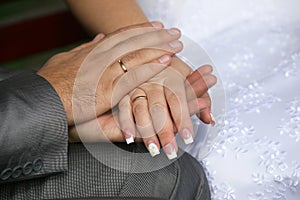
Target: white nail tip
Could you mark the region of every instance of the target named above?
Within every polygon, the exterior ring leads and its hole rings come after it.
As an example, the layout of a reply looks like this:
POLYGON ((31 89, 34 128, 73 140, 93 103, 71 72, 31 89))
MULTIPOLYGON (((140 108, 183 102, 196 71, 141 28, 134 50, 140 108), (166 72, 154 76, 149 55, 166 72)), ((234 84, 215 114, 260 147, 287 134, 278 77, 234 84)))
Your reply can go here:
POLYGON ((149 151, 151 156, 153 157, 159 154, 160 154, 160 152, 156 144, 152 143, 151 142, 148 146, 148 151, 149 151))
POLYGON ((130 138, 126 138, 127 145, 128 144, 134 143, 134 138, 131 136, 130 138))
POLYGON ((177 154, 175 150, 170 153, 171 154, 166 154, 169 160, 175 159, 177 156, 177 154))
POLYGON ((210 115, 212 119, 212 124, 210 125, 215 126, 215 119, 212 113, 210 113, 210 115))
POLYGON ((193 137, 192 136, 188 137, 190 138, 184 139, 185 144, 190 144, 194 142, 193 137))
POLYGON ((215 121, 215 119, 212 113, 210 113, 212 120, 215 121))

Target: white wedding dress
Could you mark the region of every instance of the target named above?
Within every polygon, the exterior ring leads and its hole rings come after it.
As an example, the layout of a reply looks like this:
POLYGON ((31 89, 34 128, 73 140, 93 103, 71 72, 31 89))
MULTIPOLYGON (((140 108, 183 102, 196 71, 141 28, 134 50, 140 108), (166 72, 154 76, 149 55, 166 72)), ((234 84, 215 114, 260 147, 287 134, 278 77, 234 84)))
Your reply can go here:
MULTIPOLYGON (((219 1, 215 0, 140 0, 139 2, 149 19, 162 21, 168 27, 179 27, 185 36, 193 40, 206 51, 212 61, 224 89, 225 98, 213 99, 214 104, 221 104, 223 100, 227 109, 217 113, 218 131, 212 138, 209 131, 204 144, 196 143, 187 150, 202 163, 206 170, 212 194, 212 199, 239 200, 273 200, 277 199, 300 200, 300 40, 300 0, 254 0, 250 1, 236 0, 219 1)), ((204 134, 202 128, 197 134, 204 134)), ((195 52, 192 56, 198 56, 195 52)), ((190 48, 188 44, 185 48, 190 48)))

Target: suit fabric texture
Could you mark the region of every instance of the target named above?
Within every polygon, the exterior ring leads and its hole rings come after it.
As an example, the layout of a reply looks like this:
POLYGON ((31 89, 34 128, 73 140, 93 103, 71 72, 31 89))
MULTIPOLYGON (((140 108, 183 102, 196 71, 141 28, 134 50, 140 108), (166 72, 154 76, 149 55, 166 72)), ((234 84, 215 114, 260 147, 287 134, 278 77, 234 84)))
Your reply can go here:
POLYGON ((197 199, 206 200, 211 198, 206 177, 202 167, 194 158, 184 152, 180 151, 180 157, 176 160, 161 168, 154 168, 167 160, 163 153, 153 159, 149 156, 144 160, 138 160, 136 154, 148 152, 142 143, 138 143, 129 145, 122 143, 109 144, 105 143, 99 143, 91 144, 97 155, 104 155, 109 158, 113 156, 114 160, 117 160, 118 169, 106 165, 101 162, 81 143, 73 144, 68 144, 68 128, 64 108, 54 88, 44 79, 31 71, 15 71, 0 69, 0 199, 74 199, 113 198, 126 199, 149 199, 153 198, 164 199, 197 199), (130 158, 124 158, 123 154, 115 154, 111 146, 130 153, 130 158), (145 165, 152 166, 154 170, 142 173, 135 173, 145 165))

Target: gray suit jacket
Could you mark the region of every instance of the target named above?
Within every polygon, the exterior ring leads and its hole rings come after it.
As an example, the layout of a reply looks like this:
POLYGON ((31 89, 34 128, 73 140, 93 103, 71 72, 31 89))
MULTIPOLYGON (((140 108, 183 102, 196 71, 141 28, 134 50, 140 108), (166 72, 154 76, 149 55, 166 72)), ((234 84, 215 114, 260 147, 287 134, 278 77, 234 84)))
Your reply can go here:
MULTIPOLYGON (((135 173, 137 169, 145 165, 155 167, 168 159, 162 154, 154 159, 150 157, 142 161, 137 159, 136 154, 126 159, 123 155, 114 153, 110 145, 102 143, 98 144, 91 144, 97 154, 116 159, 118 165, 127 170, 121 171, 101 163, 81 144, 68 144, 68 129, 64 109, 55 91, 46 80, 32 72, 9 71, 0 69, 0 199, 65 199, 103 197, 117 198, 116 197, 132 198, 136 197, 170 199, 210 199, 209 187, 203 169, 195 159, 183 152, 179 159, 174 162, 170 162, 166 167, 145 173, 135 173)), ((128 145, 122 143, 114 145, 123 150, 138 153, 147 152, 143 144, 128 145)))

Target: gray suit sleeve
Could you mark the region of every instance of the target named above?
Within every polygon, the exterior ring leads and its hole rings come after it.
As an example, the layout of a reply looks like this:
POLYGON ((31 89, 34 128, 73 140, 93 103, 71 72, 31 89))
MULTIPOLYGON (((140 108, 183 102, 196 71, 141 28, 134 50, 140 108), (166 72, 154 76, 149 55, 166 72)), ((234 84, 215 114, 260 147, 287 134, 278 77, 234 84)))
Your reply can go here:
POLYGON ((0 183, 3 183, 28 179, 44 176, 54 173, 61 172, 67 170, 67 161, 68 129, 66 115, 63 106, 56 92, 47 81, 33 72, 26 72, 11 77, 4 80, 0 81, 0 183))

